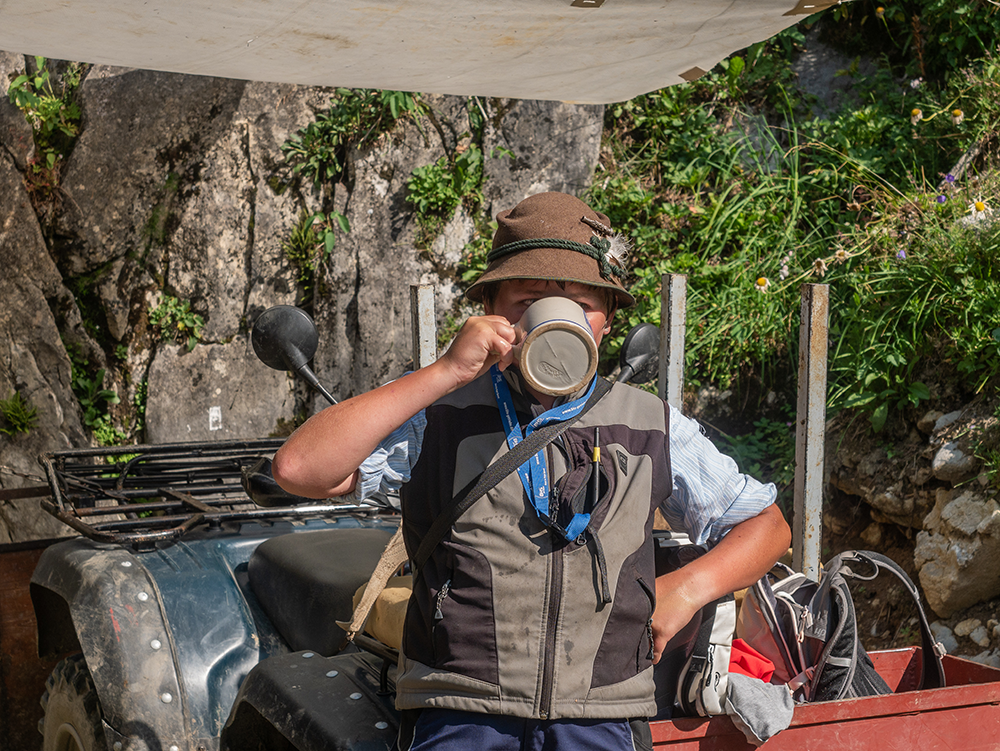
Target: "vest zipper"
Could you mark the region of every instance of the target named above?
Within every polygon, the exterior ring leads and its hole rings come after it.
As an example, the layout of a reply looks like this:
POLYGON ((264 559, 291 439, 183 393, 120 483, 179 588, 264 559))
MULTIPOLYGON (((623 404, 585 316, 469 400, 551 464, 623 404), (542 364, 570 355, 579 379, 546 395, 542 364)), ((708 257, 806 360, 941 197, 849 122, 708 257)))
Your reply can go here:
MULTIPOLYGON (((655 591, 640 576, 637 581, 649 600, 648 616, 645 627, 648 650, 646 657, 647 660, 652 661, 655 656, 654 648, 653 621, 653 617, 655 610, 655 591)), ((637 671, 641 666, 637 664, 637 671)))
POLYGON ((545 634, 543 668, 539 716, 541 720, 547 720, 552 712, 553 687, 556 653, 556 631, 561 602, 563 566, 563 551, 564 547, 553 531, 549 533, 558 546, 552 553, 552 568, 549 592, 549 601, 546 616, 546 630, 545 634))
POLYGON ((450 577, 441 587, 436 597, 435 606, 434 620, 437 621, 443 620, 442 606, 445 599, 449 594, 451 583, 450 577))

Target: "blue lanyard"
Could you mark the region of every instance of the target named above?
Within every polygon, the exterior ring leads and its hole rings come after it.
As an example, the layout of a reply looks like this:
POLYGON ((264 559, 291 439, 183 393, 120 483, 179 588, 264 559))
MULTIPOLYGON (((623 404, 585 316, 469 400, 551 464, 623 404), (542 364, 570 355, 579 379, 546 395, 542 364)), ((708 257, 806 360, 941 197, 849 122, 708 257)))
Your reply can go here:
MULTIPOLYGON (((535 430, 548 424, 568 419, 583 409, 596 384, 596 378, 592 381, 586 394, 576 400, 554 407, 534 419, 527 425, 523 434, 517 419, 509 387, 497 365, 493 365, 490 370, 497 403, 505 430, 508 447, 512 449, 535 430)), ((553 526, 549 513, 549 490, 546 458, 544 448, 519 467, 517 471, 527 495, 541 520, 553 526)), ((575 539, 585 530, 591 514, 576 513, 565 530, 561 530, 566 539, 575 539)))

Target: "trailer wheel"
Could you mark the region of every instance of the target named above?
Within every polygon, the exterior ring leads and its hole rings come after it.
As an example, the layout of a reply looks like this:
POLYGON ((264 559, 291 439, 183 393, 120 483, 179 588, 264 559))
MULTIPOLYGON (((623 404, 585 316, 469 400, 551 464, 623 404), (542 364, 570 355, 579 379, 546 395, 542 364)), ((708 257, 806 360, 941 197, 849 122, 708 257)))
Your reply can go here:
POLYGON ((44 713, 43 719, 39 721, 39 730, 43 736, 42 751, 100 751, 107 748, 101 721, 102 713, 96 689, 82 654, 77 654, 69 657, 58 663, 46 682, 46 688, 40 700, 44 713))

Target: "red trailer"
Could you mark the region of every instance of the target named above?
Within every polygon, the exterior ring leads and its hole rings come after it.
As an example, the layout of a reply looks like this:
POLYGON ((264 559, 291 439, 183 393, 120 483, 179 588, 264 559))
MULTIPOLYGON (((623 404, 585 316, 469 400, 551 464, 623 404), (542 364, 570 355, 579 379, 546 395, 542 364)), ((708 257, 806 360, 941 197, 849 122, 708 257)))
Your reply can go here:
MULTIPOLYGON (((896 693, 883 696, 800 705, 796 707, 790 727, 768 740, 764 746, 769 751, 895 751, 923 751, 989 749, 1000 749, 1000 670, 948 655, 943 658, 948 687, 916 691, 921 661, 919 647, 869 653, 876 668, 896 693)), ((702 751, 740 751, 753 748, 727 716, 709 718, 686 718, 652 723, 653 745, 655 749, 702 751)))

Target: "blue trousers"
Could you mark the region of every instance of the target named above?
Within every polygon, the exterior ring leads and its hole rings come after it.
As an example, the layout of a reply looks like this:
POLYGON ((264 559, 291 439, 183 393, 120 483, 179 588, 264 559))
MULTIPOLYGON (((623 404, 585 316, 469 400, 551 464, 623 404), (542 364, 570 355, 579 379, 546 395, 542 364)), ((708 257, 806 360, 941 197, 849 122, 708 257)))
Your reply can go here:
POLYGON ((652 746, 649 726, 647 721, 566 719, 544 721, 540 720, 439 709, 421 710, 414 727, 412 743, 407 747, 401 738, 401 751, 650 751, 652 746))

